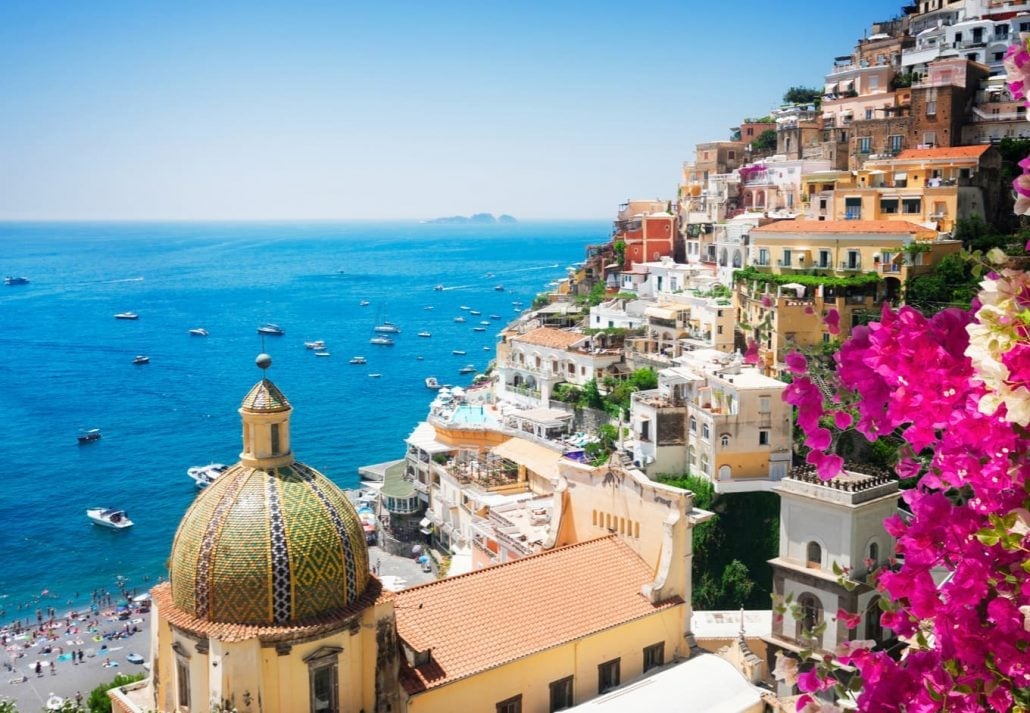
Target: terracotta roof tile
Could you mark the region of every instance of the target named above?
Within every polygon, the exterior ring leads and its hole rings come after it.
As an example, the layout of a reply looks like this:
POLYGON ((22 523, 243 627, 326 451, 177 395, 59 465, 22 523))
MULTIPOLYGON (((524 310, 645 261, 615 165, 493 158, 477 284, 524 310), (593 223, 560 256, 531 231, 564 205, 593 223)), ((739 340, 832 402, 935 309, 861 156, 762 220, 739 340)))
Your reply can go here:
POLYGON ((989 149, 990 145, 985 145, 944 147, 937 147, 925 149, 908 149, 901 151, 894 160, 917 159, 978 158, 989 149))
POLYGON ((539 327, 519 336, 513 337, 512 341, 554 348, 565 349, 586 338, 583 334, 545 327, 539 327))
POLYGON ((653 570, 616 536, 607 536, 405 590, 396 594, 395 607, 398 636, 416 651, 431 650, 431 662, 413 669, 402 661, 401 683, 410 694, 432 688, 660 611, 683 603, 679 596, 654 605, 641 592, 642 586, 653 581, 653 570), (517 601, 529 591, 536 595, 532 606, 519 606, 517 601))
POLYGON ((266 643, 287 642, 326 635, 345 627, 367 607, 393 599, 394 594, 383 588, 379 580, 370 575, 368 585, 362 595, 349 606, 326 614, 311 618, 300 623, 282 626, 234 624, 200 619, 175 606, 172 596, 170 583, 164 582, 151 589, 152 600, 163 619, 172 625, 198 636, 207 637, 226 642, 236 642, 256 638, 266 643))
POLYGON ((908 221, 894 220, 829 220, 825 221, 809 220, 783 220, 752 229, 751 233, 886 233, 890 234, 909 233, 923 233, 930 232, 932 230, 908 221))

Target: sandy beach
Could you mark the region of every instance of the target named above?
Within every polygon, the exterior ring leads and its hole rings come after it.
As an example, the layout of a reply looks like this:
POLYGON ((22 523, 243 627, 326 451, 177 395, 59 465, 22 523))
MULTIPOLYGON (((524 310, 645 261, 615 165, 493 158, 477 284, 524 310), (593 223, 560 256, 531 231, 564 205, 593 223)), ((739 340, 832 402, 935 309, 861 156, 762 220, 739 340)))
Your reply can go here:
POLYGON ((79 692, 84 702, 93 688, 121 674, 146 673, 143 663, 131 663, 126 656, 137 654, 145 660, 149 659, 149 638, 150 616, 148 602, 134 602, 130 600, 119 606, 113 604, 92 610, 75 611, 44 618, 30 629, 8 626, 0 631, 0 640, 4 641, 3 666, 0 681, 0 698, 12 699, 22 713, 42 710, 52 695, 73 700, 79 692))

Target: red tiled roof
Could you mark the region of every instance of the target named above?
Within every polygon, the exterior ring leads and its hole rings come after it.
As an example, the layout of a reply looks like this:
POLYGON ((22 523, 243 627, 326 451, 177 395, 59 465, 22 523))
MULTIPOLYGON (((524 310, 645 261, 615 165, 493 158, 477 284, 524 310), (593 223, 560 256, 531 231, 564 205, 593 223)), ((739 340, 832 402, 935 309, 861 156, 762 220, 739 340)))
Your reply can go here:
POLYGON ((540 327, 513 338, 512 341, 554 348, 564 349, 586 338, 583 334, 545 327, 540 327))
POLYGON ((890 234, 909 233, 923 233, 932 230, 908 221, 878 220, 829 220, 825 221, 809 220, 785 220, 768 224, 751 230, 752 233, 882 233, 890 234))
POLYGON ((905 149, 896 156, 894 160, 918 159, 974 158, 978 158, 989 149, 990 145, 985 145, 944 147, 937 147, 925 149, 905 149))
POLYGON ((641 587, 655 578, 651 567, 614 535, 554 550, 405 590, 396 594, 395 607, 398 636, 415 651, 431 650, 431 662, 415 668, 402 661, 401 682, 408 694, 415 694, 636 619, 642 618, 683 603, 679 596, 654 605, 641 592, 641 587), (529 607, 520 601, 531 592, 534 597, 529 607))
POLYGON ((200 619, 174 605, 170 582, 162 583, 151 589, 152 600, 163 619, 172 625, 198 636, 208 637, 225 642, 236 642, 257 638, 264 642, 285 642, 327 635, 345 627, 367 607, 394 598, 394 594, 384 589, 377 578, 370 576, 365 590, 350 606, 312 618, 300 623, 280 626, 225 623, 200 619))

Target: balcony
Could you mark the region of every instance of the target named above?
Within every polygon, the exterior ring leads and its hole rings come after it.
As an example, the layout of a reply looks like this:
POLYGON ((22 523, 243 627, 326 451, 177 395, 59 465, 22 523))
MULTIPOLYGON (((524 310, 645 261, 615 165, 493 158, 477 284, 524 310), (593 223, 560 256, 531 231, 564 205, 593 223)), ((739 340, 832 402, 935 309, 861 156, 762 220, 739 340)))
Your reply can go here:
POLYGON ((841 261, 839 269, 842 271, 861 271, 861 260, 858 261, 841 261))

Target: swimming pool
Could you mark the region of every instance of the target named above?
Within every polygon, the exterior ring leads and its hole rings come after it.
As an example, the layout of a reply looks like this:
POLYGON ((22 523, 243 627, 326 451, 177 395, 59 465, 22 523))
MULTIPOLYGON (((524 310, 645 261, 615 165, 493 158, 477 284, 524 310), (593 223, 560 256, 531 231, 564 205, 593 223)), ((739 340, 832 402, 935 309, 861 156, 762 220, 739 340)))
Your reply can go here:
POLYGON ((461 404, 455 408, 450 418, 451 423, 466 425, 475 425, 496 427, 498 423, 492 416, 485 411, 485 407, 466 404, 461 404))

